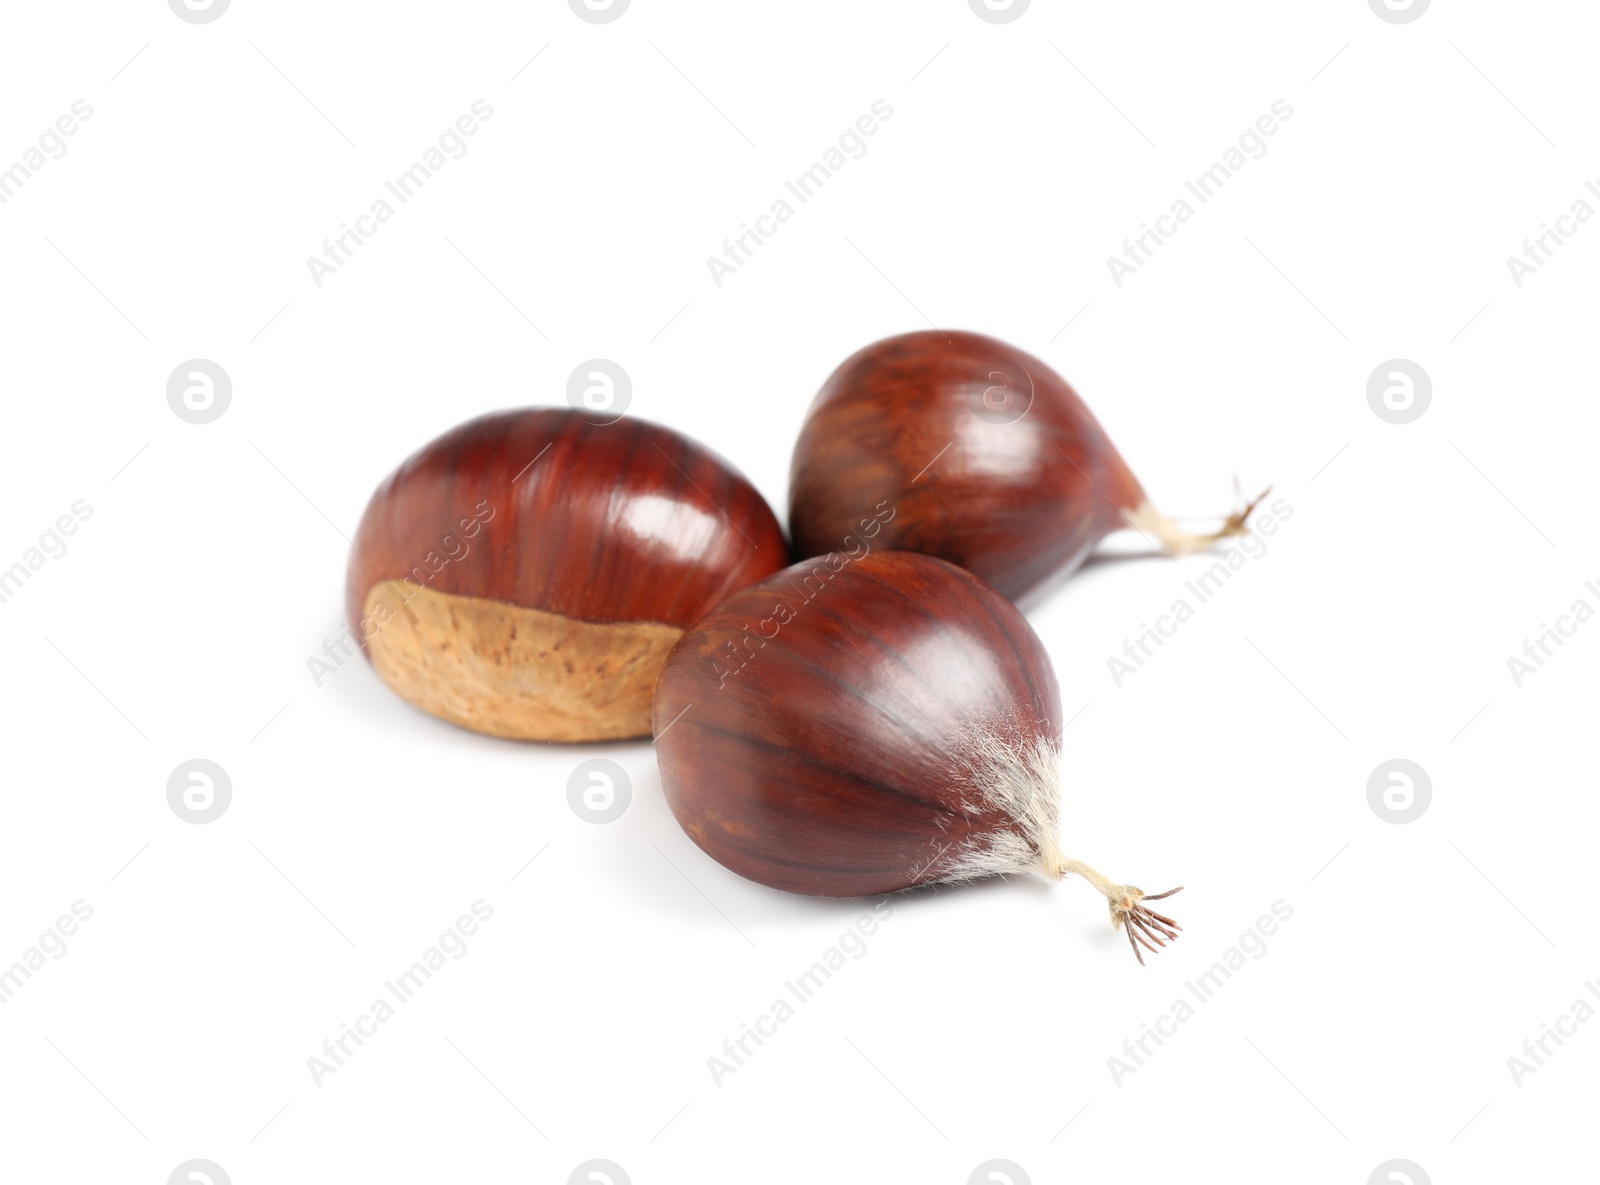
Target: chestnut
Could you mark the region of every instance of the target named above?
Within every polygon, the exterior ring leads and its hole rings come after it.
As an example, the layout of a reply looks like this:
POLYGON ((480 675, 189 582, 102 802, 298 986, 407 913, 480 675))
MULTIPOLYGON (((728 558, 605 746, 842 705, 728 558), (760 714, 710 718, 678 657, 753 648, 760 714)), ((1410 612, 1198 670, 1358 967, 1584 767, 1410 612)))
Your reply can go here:
POLYGON ((474 731, 517 739, 580 741, 640 737, 651 733, 651 696, 661 664, 683 631, 728 595, 780 569, 788 561, 785 540, 773 512, 749 481, 715 453, 672 430, 642 421, 561 408, 534 408, 490 414, 458 426, 422 448, 379 485, 365 511, 355 537, 347 575, 347 614, 382 681, 418 708, 474 731))
POLYGON ((1054 880, 1081 875, 1106 897, 1113 926, 1124 927, 1133 947, 1153 950, 1177 936, 1177 923, 1142 904, 1160 897, 1110 880, 1062 851, 1058 833, 1062 713, 1057 683, 1045 648, 1017 608, 969 572, 932 556, 872 551, 858 538, 853 548, 798 564, 728 598, 681 637, 668 656, 655 693, 656 752, 667 802, 684 831, 712 858, 747 879, 790 892, 834 896, 872 895, 923 885, 1024 872, 1054 880))
POLYGON ((1138 530, 1170 555, 1195 550, 1227 536, 1242 534, 1253 503, 1231 516, 1215 534, 1185 533, 1152 504, 1097 420, 1068 383, 1040 360, 997 339, 970 332, 930 330, 891 337, 865 347, 840 365, 819 391, 808 413, 792 458, 789 523, 797 556, 813 556, 841 548, 875 510, 889 509, 878 546, 933 554, 967 568, 1013 601, 1079 566, 1100 538, 1125 526, 1138 530))

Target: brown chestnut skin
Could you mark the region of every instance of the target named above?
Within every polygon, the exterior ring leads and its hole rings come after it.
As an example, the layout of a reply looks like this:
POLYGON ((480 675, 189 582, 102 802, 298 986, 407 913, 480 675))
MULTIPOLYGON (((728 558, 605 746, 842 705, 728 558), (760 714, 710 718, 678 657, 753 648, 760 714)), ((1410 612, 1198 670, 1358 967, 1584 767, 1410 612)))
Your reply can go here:
POLYGON ((968 569, 1013 601, 1078 567, 1101 538, 1123 527, 1137 527, 1171 553, 1196 549, 1225 534, 1241 533, 1233 519, 1217 536, 1186 536, 1154 508, 1106 433, 1070 385, 1039 359, 996 339, 971 332, 930 330, 890 337, 856 352, 829 377, 812 403, 793 454, 789 522, 797 556, 813 556, 848 546, 864 515, 885 504, 896 513, 875 545, 932 554, 968 569))
POLYGON ((994 735, 1037 736, 1056 744, 1063 729, 1059 693, 1046 650, 1016 608, 965 570, 925 555, 872 551, 862 542, 854 549, 795 565, 723 602, 678 641, 663 668, 655 698, 656 748, 665 795, 680 824, 705 853, 743 877, 780 889, 815 895, 870 895, 938 881, 949 871, 951 853, 1009 823, 997 812, 974 809, 962 785, 968 764, 961 749, 974 726, 994 735))
POLYGON ((649 735, 653 684, 666 653, 684 630, 724 598, 781 568, 789 559, 782 531, 771 509, 748 481, 714 452, 663 426, 562 408, 534 408, 490 414, 458 426, 419 450, 377 488, 358 527, 347 573, 347 610, 352 627, 383 679, 410 702, 471 729, 520 739, 593 740, 649 735))

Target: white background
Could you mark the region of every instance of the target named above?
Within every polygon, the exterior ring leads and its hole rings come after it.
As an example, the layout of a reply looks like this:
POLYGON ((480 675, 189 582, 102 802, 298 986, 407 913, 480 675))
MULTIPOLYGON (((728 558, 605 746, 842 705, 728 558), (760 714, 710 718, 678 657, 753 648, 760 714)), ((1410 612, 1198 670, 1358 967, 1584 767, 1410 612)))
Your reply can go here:
POLYGON ((79 98, 95 114, 0 210, 1 567, 16 561, 79 498, 94 513, 0 610, 7 747, 0 867, 0 965, 17 958, 78 898, 95 914, 0 1010, 1 1178, 162 1183, 186 1159, 211 1158, 235 1181, 559 1181, 594 1156, 645 1182, 965 1181, 980 1161, 1009 1158, 1033 1180, 1365 1182, 1380 1161, 1407 1157, 1437 1182, 1571 1179, 1593 1112, 1600 1025, 1588 1024, 1518 1086, 1505 1062, 1600 976, 1592 915, 1594 668, 1600 625, 1588 624, 1519 688, 1505 662, 1600 577, 1594 537, 1594 222, 1518 288, 1504 262, 1596 179, 1592 6, 1439 0, 1415 24, 1386 24, 1365 3, 1035 4, 1014 24, 986 24, 964 2, 636 3, 615 24, 588 25, 560 2, 446 5, 237 1, 215 24, 187 25, 162 2, 7 5, 0 41, 0 166, 18 158, 79 98), (412 449, 465 418, 502 406, 558 403, 577 362, 612 357, 633 377, 633 414, 675 426, 731 458, 782 513, 790 446, 816 386, 853 349, 926 323, 992 332, 1044 358, 1074 382, 1167 512, 1202 516, 1271 481, 1293 519, 1120 688, 1106 664, 1208 561, 1096 563, 1032 609, 1068 707, 1066 848, 1117 878, 1166 889, 1184 938, 1141 970, 1086 885, 1008 882, 902 898, 868 947, 720 1087, 705 1064, 853 922, 864 903, 800 899, 739 880, 696 850, 664 807, 649 745, 543 749, 465 734, 402 704, 358 661, 315 683, 306 663, 340 627, 347 540, 375 483, 412 449), (717 287, 704 262, 880 98, 894 116, 746 267, 717 287), (480 897, 494 919, 338 1072, 315 1085, 305 1062, 480 897), (1104 262, 1281 98, 1294 117, 1145 267, 1118 287, 1104 262), (495 112, 454 160, 319 289, 305 263, 480 98, 495 112), (1280 898, 1294 918, 1136 1073, 1114 1082, 1110 1058, 1280 898), (595 827, 567 807, 566 776, 595 754, 621 762, 634 783, 627 814, 595 827), (195 356, 228 370, 234 400, 216 423, 188 425, 166 406, 167 375, 195 356), (1434 786, 1426 815, 1396 827, 1367 806, 1367 775, 1393 756, 1420 762, 1434 786), (167 807, 166 777, 193 756, 220 762, 234 786, 226 814, 195 827, 167 807), (1366 404, 1368 374, 1395 356, 1426 368, 1434 400, 1414 424, 1386 424, 1366 404))

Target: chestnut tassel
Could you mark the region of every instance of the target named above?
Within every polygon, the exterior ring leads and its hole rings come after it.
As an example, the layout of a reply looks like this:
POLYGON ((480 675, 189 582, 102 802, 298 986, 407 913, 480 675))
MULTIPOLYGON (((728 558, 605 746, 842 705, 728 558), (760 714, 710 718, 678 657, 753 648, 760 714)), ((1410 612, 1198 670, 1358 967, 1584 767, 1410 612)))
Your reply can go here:
POLYGON ((1020 872, 1056 880, 1077 873, 1105 896, 1113 925, 1124 928, 1137 957, 1178 937, 1178 924, 1144 904, 1168 896, 1113 882, 1061 850, 1058 835, 1062 717, 1057 683, 1043 645, 1016 607, 968 572, 929 555, 874 551, 853 535, 846 550, 798 564, 730 597, 685 634, 669 653, 656 689, 653 718, 664 793, 681 826, 706 853, 741 876, 787 891, 849 897, 1020 872))

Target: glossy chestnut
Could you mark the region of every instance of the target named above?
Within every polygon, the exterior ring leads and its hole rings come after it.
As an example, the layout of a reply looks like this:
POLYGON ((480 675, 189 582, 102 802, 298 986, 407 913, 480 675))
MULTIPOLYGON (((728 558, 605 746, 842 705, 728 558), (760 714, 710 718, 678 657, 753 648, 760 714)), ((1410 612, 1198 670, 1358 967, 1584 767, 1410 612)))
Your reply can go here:
POLYGON ((1033 873, 1052 880, 1077 872, 1106 895, 1113 923, 1151 949, 1176 935, 1176 924, 1145 909, 1139 889, 1113 883, 1059 848, 1061 706, 1056 680, 1043 645, 1015 606, 963 569, 928 555, 873 551, 858 538, 852 548, 795 565, 729 598, 682 636, 667 658, 655 694, 656 749, 667 802, 687 834, 712 858, 742 876, 786 891, 831 896, 865 895, 1007 873, 1033 873))
POLYGON ((786 544, 774 514, 751 484, 713 451, 661 426, 557 407, 488 414, 453 429, 415 453, 376 489, 358 528, 347 574, 347 614, 368 656, 385 683, 413 704, 464 727, 498 736, 556 741, 597 740, 649 735, 651 694, 661 663, 682 632, 727 595, 776 571, 787 562, 786 544))
POLYGON ((789 522, 797 556, 818 555, 839 548, 872 508, 888 505, 895 513, 880 545, 936 555, 968 569, 1014 600, 1079 566, 1102 537, 1125 526, 1139 530, 1170 554, 1194 550, 1243 531, 1248 507, 1211 535, 1186 534, 1154 507, 1097 420, 1069 384, 1042 361, 997 339, 970 332, 929 330, 887 338, 858 351, 833 373, 813 401, 793 454, 789 522))

